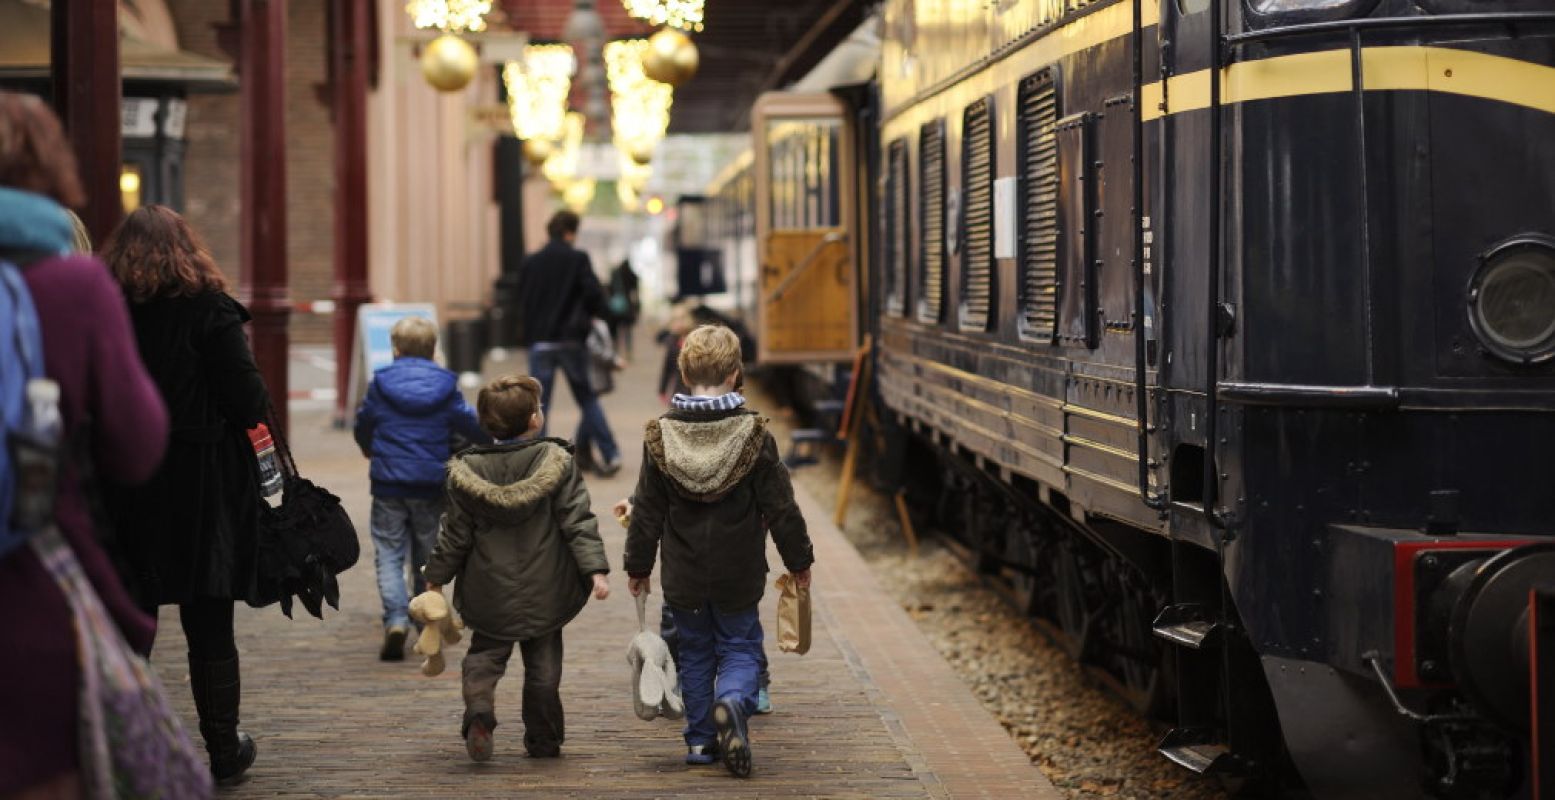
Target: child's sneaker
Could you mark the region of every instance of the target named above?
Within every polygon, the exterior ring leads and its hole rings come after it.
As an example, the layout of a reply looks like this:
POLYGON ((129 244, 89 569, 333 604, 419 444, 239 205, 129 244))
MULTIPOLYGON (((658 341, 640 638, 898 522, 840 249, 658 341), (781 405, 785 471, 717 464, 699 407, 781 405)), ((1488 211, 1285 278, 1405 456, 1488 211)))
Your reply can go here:
POLYGON ((689 765, 708 765, 714 763, 717 759, 717 749, 712 745, 690 745, 684 762, 689 765))
POLYGON ((481 720, 471 720, 465 736, 467 752, 472 761, 479 762, 485 762, 491 758, 493 750, 493 737, 491 732, 481 720))
POLYGON ((769 692, 767 688, 760 688, 758 692, 757 706, 755 713, 758 715, 772 714, 773 708, 770 698, 769 692))
POLYGON ((725 766, 731 774, 737 777, 749 777, 752 770, 752 760, 745 718, 731 696, 717 700, 713 713, 715 726, 718 732, 718 749, 725 766))

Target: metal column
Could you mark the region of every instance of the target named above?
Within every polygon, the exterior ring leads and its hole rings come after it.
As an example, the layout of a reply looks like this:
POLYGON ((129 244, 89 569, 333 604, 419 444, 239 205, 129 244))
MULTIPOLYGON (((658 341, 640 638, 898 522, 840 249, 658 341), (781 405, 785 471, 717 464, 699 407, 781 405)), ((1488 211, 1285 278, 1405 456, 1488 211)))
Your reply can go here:
POLYGON ((287 24, 286 0, 239 0, 242 147, 241 152, 241 259, 243 267, 243 290, 254 318, 250 340, 279 422, 286 427, 289 388, 288 365, 290 300, 287 279, 286 158, 285 144, 286 76, 285 39, 287 24))
POLYGON ((51 7, 51 68, 53 103, 72 143, 88 205, 80 213, 96 246, 100 246, 122 218, 123 208, 119 180, 122 167, 121 138, 121 86, 119 60, 118 0, 54 0, 51 7))
POLYGON ((368 273, 367 113, 366 109, 373 31, 369 11, 370 0, 331 0, 331 71, 335 136, 335 216, 333 297, 335 304, 333 336, 336 368, 336 425, 343 425, 350 413, 347 404, 358 307, 370 299, 368 273))

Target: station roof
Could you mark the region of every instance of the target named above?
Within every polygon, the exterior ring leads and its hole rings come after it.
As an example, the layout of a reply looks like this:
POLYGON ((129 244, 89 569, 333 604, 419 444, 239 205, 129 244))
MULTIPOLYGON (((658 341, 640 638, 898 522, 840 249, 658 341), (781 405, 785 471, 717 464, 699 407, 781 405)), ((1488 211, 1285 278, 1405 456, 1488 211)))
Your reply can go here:
MULTIPOLYGON (((670 133, 711 133, 743 130, 748 124, 748 110, 761 92, 778 89, 804 74, 862 23, 868 9, 866 0, 706 0, 704 30, 691 35, 701 55, 697 75, 675 91, 670 133)), ((501 0, 509 25, 537 40, 561 40, 574 0, 501 0)), ((647 35, 653 28, 626 15, 621 0, 596 0, 609 39, 647 35)))

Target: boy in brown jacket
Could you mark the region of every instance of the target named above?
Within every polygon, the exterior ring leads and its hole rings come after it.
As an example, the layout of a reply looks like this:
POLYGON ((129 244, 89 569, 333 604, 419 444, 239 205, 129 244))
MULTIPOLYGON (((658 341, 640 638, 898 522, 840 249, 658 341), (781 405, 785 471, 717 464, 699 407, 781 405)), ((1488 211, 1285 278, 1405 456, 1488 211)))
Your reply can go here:
POLYGON ((763 418, 745 408, 741 394, 741 356, 738 337, 725 326, 702 326, 686 336, 677 364, 690 393, 674 396, 671 411, 646 426, 644 462, 636 488, 625 553, 625 566, 633 596, 648 591, 655 558, 662 551, 662 589, 679 637, 678 668, 686 710, 687 764, 707 764, 720 757, 730 772, 743 778, 751 773, 752 760, 746 721, 756 708, 763 633, 756 609, 766 584, 766 537, 769 529, 787 569, 802 586, 809 586, 812 546, 787 473, 763 418))
POLYGON ((495 689, 517 642, 524 662, 523 715, 525 748, 531 757, 556 757, 564 738, 563 713, 559 692, 563 654, 561 629, 584 607, 590 593, 602 600, 608 596, 608 566, 586 486, 564 439, 521 439, 542 429, 541 384, 527 375, 498 378, 481 391, 477 405, 480 423, 498 444, 464 451, 450 462, 447 486, 449 503, 434 550, 423 572, 431 591, 458 577, 453 602, 474 634, 463 664, 463 691, 466 708, 461 732, 472 760, 483 761, 491 757, 495 689))

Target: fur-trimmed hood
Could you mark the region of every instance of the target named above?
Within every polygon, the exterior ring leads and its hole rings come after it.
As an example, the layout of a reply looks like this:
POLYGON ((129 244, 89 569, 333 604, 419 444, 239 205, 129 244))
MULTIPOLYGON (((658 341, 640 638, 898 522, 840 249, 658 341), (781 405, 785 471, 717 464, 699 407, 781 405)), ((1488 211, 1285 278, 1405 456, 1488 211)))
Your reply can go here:
POLYGON ((456 493, 464 506, 474 515, 500 520, 522 519, 545 498, 553 494, 573 470, 573 458, 570 447, 563 440, 542 439, 523 443, 469 449, 453 458, 448 464, 448 485, 450 493, 456 493))
POLYGON ((645 433, 645 442, 649 455, 679 493, 686 498, 702 502, 717 502, 748 475, 756 465, 767 435, 767 420, 753 412, 742 409, 730 412, 673 412, 648 423, 645 433))

